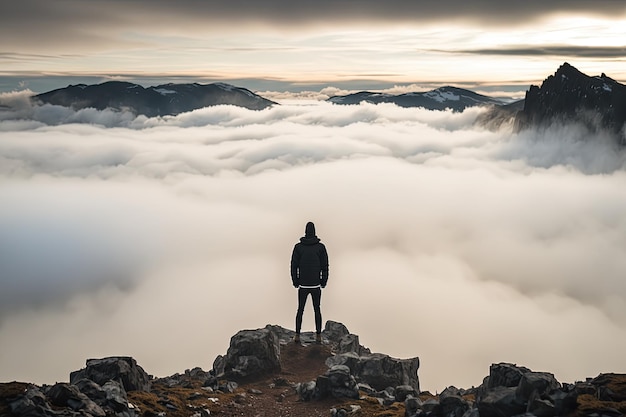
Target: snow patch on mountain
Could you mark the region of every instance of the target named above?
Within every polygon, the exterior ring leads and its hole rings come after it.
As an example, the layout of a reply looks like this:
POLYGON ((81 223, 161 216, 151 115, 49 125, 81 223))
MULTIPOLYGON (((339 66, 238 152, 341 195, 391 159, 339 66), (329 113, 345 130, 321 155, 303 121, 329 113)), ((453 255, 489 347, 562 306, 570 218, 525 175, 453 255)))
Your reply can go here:
POLYGON ((460 96, 448 91, 444 91, 437 89, 423 94, 427 97, 442 103, 446 101, 460 101, 460 96))
POLYGON ((158 88, 153 90, 155 91, 162 95, 175 94, 177 94, 177 92, 173 90, 169 90, 164 88, 158 88))

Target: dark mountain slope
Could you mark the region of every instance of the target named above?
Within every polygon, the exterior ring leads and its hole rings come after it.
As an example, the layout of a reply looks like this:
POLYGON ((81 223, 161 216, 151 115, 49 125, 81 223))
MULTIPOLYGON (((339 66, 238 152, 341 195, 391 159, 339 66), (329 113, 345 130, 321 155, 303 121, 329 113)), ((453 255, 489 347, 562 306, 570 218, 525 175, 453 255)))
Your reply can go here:
POLYGON ((461 111, 468 107, 498 104, 502 104, 502 101, 467 90, 455 87, 447 86, 424 92, 414 92, 397 95, 379 93, 364 91, 343 96, 335 96, 328 99, 328 101, 338 104, 358 104, 363 101, 375 104, 382 103, 393 103, 402 107, 421 107, 430 110, 444 110, 448 108, 454 111, 461 111))
POLYGON ((64 106, 79 109, 91 107, 101 110, 108 108, 119 110, 124 109, 150 117, 168 115, 174 115, 204 107, 223 104, 239 106, 254 110, 264 109, 276 103, 257 95, 246 89, 222 83, 204 84, 168 84, 145 88, 139 85, 127 82, 112 81, 94 85, 71 85, 67 87, 36 95, 32 98, 38 102, 64 106))
POLYGON ((527 91, 523 110, 517 113, 515 121, 517 130, 533 127, 546 127, 555 123, 569 123, 574 122, 583 124, 593 131, 606 130, 622 137, 620 142, 624 142, 623 131, 626 120, 626 86, 608 77, 604 74, 597 76, 587 76, 566 62, 554 74, 545 79, 540 87, 534 85, 527 91))

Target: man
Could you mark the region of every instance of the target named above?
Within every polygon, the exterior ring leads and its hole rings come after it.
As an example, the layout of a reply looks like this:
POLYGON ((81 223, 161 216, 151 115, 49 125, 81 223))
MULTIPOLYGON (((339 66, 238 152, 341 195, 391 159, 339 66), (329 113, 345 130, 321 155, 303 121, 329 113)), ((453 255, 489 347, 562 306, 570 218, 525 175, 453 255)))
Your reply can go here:
POLYGON ((328 279, 328 257, 326 249, 324 245, 316 235, 315 226, 312 222, 307 222, 305 229, 305 236, 300 238, 300 242, 296 244, 293 250, 291 260, 291 275, 293 286, 298 289, 298 308, 296 318, 296 334, 293 342, 299 343, 302 320, 305 306, 309 293, 312 299, 315 316, 316 336, 316 342, 321 343, 321 330, 322 320, 320 304, 321 300, 321 289, 326 287, 328 279))

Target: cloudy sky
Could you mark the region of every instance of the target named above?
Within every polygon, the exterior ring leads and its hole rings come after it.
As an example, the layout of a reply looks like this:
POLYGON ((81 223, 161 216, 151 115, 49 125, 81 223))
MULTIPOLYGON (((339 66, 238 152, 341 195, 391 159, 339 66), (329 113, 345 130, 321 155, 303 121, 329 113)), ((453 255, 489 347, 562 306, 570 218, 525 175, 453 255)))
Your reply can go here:
MULTIPOLYGON (((289 256, 307 221, 313 221, 330 254, 331 276, 323 297, 323 317, 345 323, 370 349, 399 357, 421 357, 421 388, 439 392, 446 386, 468 387, 480 384, 491 363, 505 361, 556 374, 558 380, 571 382, 603 372, 626 372, 626 255, 626 155, 610 138, 571 126, 556 126, 541 132, 488 131, 474 124, 479 108, 460 113, 399 108, 391 104, 342 106, 314 100, 287 100, 303 90, 302 97, 323 97, 325 92, 373 87, 398 91, 446 82, 523 91, 529 82, 539 82, 566 60, 589 74, 607 73, 624 81, 624 3, 613 1, 473 2, 317 2, 311 7, 293 2, 27 1, 0 4, 0 202, 0 381, 63 382, 89 358, 130 354, 150 373, 163 377, 198 365, 207 370, 238 330, 276 324, 292 329, 297 298, 289 277, 289 256), (140 80, 148 84, 176 80, 228 80, 281 97, 281 105, 258 112, 224 105, 169 117, 146 118, 126 112, 33 105, 27 100, 32 91, 112 78, 140 80)), ((313 330, 312 310, 308 308, 303 328, 313 330)))
POLYGON ((580 1, 554 1, 532 0, 523 2, 444 0, 431 1, 363 0, 296 2, 285 0, 254 1, 138 0, 133 1, 26 0, 0 4, 0 91, 27 88, 40 92, 78 82, 94 83, 115 77, 153 85, 169 81, 230 81, 257 91, 297 91, 327 86, 377 89, 400 85, 420 85, 461 84, 489 89, 494 83, 505 90, 523 91, 531 83, 538 83, 565 61, 590 74, 606 73, 617 80, 626 80, 624 61, 626 50, 623 28, 626 23, 626 7, 623 2, 610 0, 580 1))

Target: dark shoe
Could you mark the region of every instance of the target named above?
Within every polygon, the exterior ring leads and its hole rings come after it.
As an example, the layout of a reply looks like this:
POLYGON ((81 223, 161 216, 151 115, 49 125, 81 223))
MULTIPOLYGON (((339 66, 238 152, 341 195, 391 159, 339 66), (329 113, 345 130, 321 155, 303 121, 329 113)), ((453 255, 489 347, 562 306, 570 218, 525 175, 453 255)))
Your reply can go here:
POLYGON ((322 342, 322 338, 320 333, 317 333, 316 336, 316 343, 321 344, 322 342))
POLYGON ((298 334, 297 333, 294 337, 293 341, 295 342, 293 343, 300 343, 300 335, 298 334))

